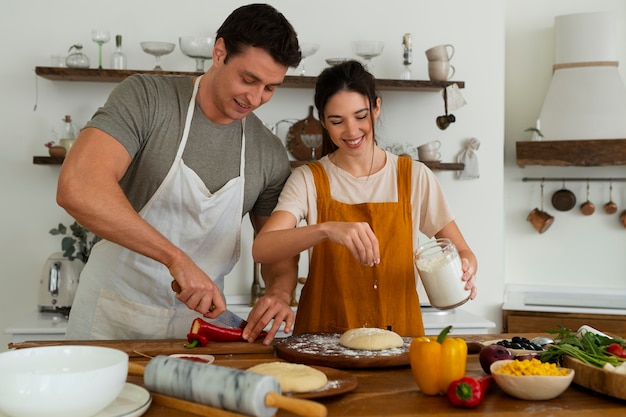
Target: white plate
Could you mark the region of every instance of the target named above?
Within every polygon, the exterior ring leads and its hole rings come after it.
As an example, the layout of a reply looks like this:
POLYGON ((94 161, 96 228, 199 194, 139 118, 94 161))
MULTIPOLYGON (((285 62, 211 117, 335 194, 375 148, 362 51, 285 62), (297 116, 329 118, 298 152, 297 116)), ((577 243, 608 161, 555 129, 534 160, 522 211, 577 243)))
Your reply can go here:
POLYGON ((148 390, 140 386, 130 383, 126 383, 122 391, 115 401, 95 416, 96 417, 138 417, 144 414, 151 404, 152 398, 148 390))
MULTIPOLYGON (((122 391, 115 401, 108 406, 93 417, 138 417, 143 415, 148 409, 152 400, 151 394, 144 388, 134 384, 129 383, 125 383, 122 391)), ((0 412, 0 417, 6 417, 8 416, 0 412)))
POLYGON ((206 364, 210 364, 214 362, 215 358, 213 355, 203 354, 171 354, 168 356, 172 357, 181 358, 196 358, 205 361, 206 364))

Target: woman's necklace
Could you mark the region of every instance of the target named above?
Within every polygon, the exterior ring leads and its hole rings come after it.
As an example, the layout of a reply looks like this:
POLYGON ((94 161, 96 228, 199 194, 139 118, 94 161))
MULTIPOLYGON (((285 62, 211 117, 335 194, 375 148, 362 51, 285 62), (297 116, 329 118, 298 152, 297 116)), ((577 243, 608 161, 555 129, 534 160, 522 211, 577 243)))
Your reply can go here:
MULTIPOLYGON (((376 148, 374 142, 373 144, 370 163, 370 164, 366 178, 364 182, 363 181, 363 185, 367 184, 368 180, 372 173, 374 167, 376 148)), ((341 168, 340 164, 339 162, 338 164, 336 151, 329 155, 329 158, 333 164, 336 168, 341 168)))

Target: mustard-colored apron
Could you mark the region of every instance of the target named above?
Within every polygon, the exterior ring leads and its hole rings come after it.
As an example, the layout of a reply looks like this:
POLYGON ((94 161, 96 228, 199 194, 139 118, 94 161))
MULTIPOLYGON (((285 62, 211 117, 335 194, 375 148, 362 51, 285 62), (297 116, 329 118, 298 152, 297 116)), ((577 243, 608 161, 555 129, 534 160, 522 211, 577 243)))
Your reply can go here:
POLYGON ((382 261, 374 267, 360 265, 345 247, 327 240, 316 245, 312 250, 308 277, 300 297, 294 330, 294 334, 314 332, 343 332, 351 328, 372 327, 389 329, 403 336, 423 336, 424 330, 414 274, 412 236, 413 230, 410 199, 411 181, 411 160, 402 156, 398 161, 398 202, 348 204, 337 201, 331 197, 329 180, 322 165, 316 162, 308 164, 314 175, 317 195, 318 222, 337 221, 368 222, 379 240, 382 261))

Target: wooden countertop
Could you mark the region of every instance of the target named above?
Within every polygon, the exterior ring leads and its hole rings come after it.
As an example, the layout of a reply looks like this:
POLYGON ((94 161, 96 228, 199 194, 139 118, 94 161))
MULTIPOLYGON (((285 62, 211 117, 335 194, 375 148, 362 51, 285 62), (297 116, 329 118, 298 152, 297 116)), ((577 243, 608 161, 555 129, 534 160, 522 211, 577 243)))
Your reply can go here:
MULTIPOLYGON (((430 416, 466 415, 470 412, 483 415, 522 417, 539 412, 555 417, 562 416, 623 416, 626 411, 626 401, 599 394, 574 384, 558 398, 546 401, 524 401, 508 396, 493 383, 478 409, 471 410, 452 407, 445 396, 426 396, 420 393, 413 379, 409 366, 394 368, 360 369, 347 370, 358 378, 358 386, 351 392, 315 400, 327 406, 329 416, 377 417, 382 416, 406 417, 426 413, 430 416)), ((214 343, 207 347, 194 349, 193 353, 215 355, 217 365, 244 369, 258 363, 276 360, 273 348, 259 344, 235 343, 214 343)), ((184 341, 158 340, 154 341, 71 341, 55 342, 51 341, 12 343, 8 348, 21 348, 57 344, 91 344, 118 348, 129 353, 132 361, 145 362, 149 360, 144 355, 152 355, 191 352, 182 348, 184 341)), ((177 417, 198 415, 187 411, 179 411, 166 406, 156 397, 144 417, 177 417)), ((466 375, 478 377, 484 375, 478 360, 478 355, 474 353, 468 356, 466 375)), ((475 342, 513 337, 505 334, 459 336, 470 342, 475 342)), ((141 377, 129 376, 128 382, 143 385, 141 377)), ((280 409, 275 416, 286 417, 294 415, 280 409)), ((202 414, 206 416, 224 416, 222 410, 212 414, 202 414)), ((539 334, 516 334, 531 338, 539 334)), ((227 413, 234 416, 239 414, 227 413)))

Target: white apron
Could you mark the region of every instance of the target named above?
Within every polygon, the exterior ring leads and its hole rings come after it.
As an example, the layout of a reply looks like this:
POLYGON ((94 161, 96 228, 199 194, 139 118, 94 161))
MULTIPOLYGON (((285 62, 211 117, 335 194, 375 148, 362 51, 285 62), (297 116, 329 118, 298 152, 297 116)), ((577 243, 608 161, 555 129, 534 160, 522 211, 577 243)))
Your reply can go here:
MULTIPOLYGON (((202 315, 187 308, 185 304, 177 300, 170 286, 173 279, 167 268, 162 264, 112 242, 103 240, 93 247, 89 260, 81 275, 76 297, 71 310, 66 336, 67 340, 92 339, 136 339, 185 338, 193 319, 202 315)), ((245 173, 245 120, 242 120, 241 160, 239 177, 233 178, 213 195, 197 174, 184 163, 182 157, 187 141, 195 106, 195 100, 201 77, 197 77, 187 113, 183 135, 173 164, 163 182, 139 214, 145 220, 188 255, 215 283, 223 293, 224 276, 232 270, 240 256, 240 235, 243 209, 245 173)))

